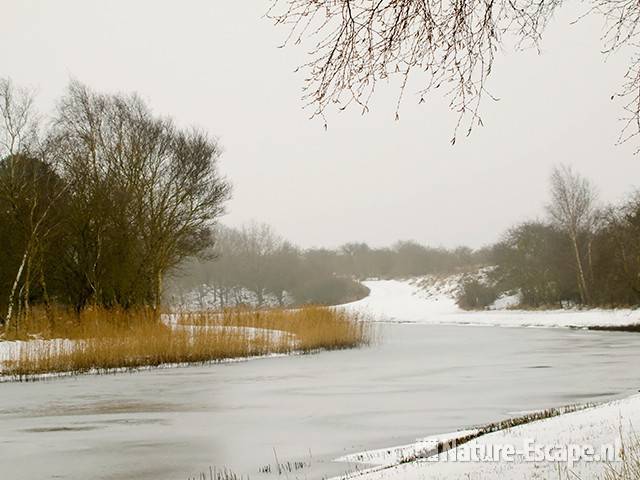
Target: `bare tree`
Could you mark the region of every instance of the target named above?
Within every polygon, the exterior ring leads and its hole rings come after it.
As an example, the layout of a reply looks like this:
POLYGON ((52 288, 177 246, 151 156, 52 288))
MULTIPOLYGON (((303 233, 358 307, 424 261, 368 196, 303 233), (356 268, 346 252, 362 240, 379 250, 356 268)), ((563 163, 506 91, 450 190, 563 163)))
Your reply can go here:
POLYGON ((23 244, 21 258, 9 294, 6 316, 0 323, 8 323, 12 319, 17 296, 20 291, 25 312, 29 308, 30 286, 33 279, 34 262, 55 225, 50 221, 55 204, 62 194, 64 187, 56 178, 52 168, 44 159, 45 152, 38 143, 38 121, 34 106, 34 97, 32 91, 15 87, 9 79, 0 79, 0 195, 6 204, 16 225, 22 230, 23 244))
POLYGON ((38 119, 34 106, 34 92, 25 88, 16 87, 9 78, 0 78, 0 158, 25 153, 36 144, 38 119))
POLYGON ((258 306, 262 305, 264 302, 269 283, 269 268, 270 260, 281 247, 284 243, 284 239, 279 236, 268 224, 264 224, 252 222, 247 225, 243 226, 240 232, 240 257, 241 261, 240 265, 244 284, 255 294, 258 306))
MULTIPOLYGON (((451 142, 455 142, 458 127, 465 122, 467 135, 474 126, 482 123, 479 111, 481 100, 486 95, 493 98, 487 89, 487 81, 492 71, 496 52, 510 41, 516 48, 537 47, 546 25, 558 7, 562 5, 561 0, 480 0, 443 2, 438 0, 275 0, 267 15, 277 23, 288 26, 290 32, 284 44, 310 41, 310 61, 302 66, 308 73, 305 83, 305 101, 314 108, 313 115, 324 116, 325 109, 335 103, 341 110, 354 103, 366 111, 377 84, 381 80, 398 78, 400 87, 396 117, 410 74, 421 75, 422 88, 418 94, 421 104, 432 90, 442 88, 450 99, 450 108, 458 114, 458 122, 451 142)), ((610 53, 626 46, 638 51, 637 37, 640 20, 640 4, 631 1, 595 0, 584 13, 598 13, 605 17, 607 28, 604 37, 605 51, 610 53)), ((636 55, 629 69, 619 96, 626 98, 627 122, 621 137, 622 141, 640 134, 640 57, 636 55)))
MULTIPOLYGON (((575 258, 577 279, 577 284, 582 303, 587 304, 591 302, 591 298, 584 265, 582 240, 585 236, 589 237, 593 232, 596 216, 596 210, 595 205, 597 197, 596 189, 590 181, 577 173, 570 166, 561 165, 553 169, 550 180, 551 186, 551 202, 548 206, 548 211, 554 223, 567 234, 571 243, 575 258)), ((590 243, 588 237, 586 243, 590 243)))
POLYGON ((78 82, 72 82, 66 94, 60 101, 51 138, 57 149, 64 176, 70 186, 74 210, 69 214, 73 239, 67 264, 80 284, 79 292, 85 292, 77 300, 78 309, 91 300, 127 306, 142 299, 159 307, 164 274, 187 256, 194 255, 210 244, 212 226, 223 211, 224 204, 230 193, 230 184, 218 173, 217 164, 221 151, 216 141, 196 129, 179 130, 170 119, 155 116, 137 95, 112 95, 96 93, 78 82))

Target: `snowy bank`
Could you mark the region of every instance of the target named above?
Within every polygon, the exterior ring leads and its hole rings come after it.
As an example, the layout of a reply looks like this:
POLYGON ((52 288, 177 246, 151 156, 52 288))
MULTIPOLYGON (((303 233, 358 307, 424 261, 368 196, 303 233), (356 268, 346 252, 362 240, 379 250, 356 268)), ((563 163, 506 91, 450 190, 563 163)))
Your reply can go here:
POLYGON ((566 478, 593 479, 600 478, 608 468, 620 468, 619 457, 622 446, 627 446, 637 439, 634 425, 640 425, 640 394, 626 399, 615 401, 583 410, 484 435, 447 452, 421 460, 405 463, 399 461, 403 453, 419 450, 425 443, 436 439, 447 440, 451 438, 451 434, 421 440, 412 445, 361 453, 337 459, 341 461, 357 462, 361 458, 371 464, 388 465, 384 468, 371 468, 356 474, 361 480, 391 480, 400 478, 404 480, 455 479, 473 480, 490 479, 518 480, 523 479, 555 479, 566 478), (511 446, 516 451, 512 456, 505 453, 511 446), (551 451, 551 458, 546 457, 545 448, 551 451))
MULTIPOLYGON (((578 310, 507 310, 466 311, 459 308, 456 303, 454 282, 436 284, 426 288, 417 280, 377 280, 363 282, 370 290, 370 295, 362 300, 343 306, 348 309, 355 309, 369 314, 380 321, 406 323, 443 324, 512 327, 568 327, 583 328, 593 326, 624 326, 640 322, 640 311, 631 309, 604 310, 600 309, 578 310)), ((502 305, 509 305, 510 301, 504 301, 502 305)))

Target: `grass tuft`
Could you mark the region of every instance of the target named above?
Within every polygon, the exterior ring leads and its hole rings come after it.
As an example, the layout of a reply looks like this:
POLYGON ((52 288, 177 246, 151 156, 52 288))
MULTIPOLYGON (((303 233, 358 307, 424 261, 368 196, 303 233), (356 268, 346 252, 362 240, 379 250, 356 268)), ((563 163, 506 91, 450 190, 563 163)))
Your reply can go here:
MULTIPOLYGON (((636 480, 640 479, 640 439, 634 431, 623 443, 619 454, 620 462, 611 463, 607 464, 602 480, 636 480)), ((620 439, 626 438, 622 434, 622 427, 620 439)))

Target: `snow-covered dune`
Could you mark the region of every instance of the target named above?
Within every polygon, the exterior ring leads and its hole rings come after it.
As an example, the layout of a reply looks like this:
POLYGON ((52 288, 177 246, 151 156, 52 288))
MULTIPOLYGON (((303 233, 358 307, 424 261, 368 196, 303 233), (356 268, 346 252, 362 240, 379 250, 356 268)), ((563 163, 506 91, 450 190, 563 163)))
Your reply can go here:
POLYGON ((445 282, 425 288, 416 280, 375 280, 363 282, 370 290, 370 295, 360 301, 345 305, 345 308, 363 311, 369 314, 379 321, 436 324, 451 324, 514 327, 584 327, 600 325, 619 326, 640 323, 640 311, 629 309, 606 310, 600 309, 578 310, 579 309, 530 311, 520 310, 504 310, 464 311, 457 306, 454 296, 455 285, 445 282))
POLYGON ((418 287, 414 282, 397 280, 376 280, 363 282, 370 290, 370 294, 361 300, 345 305, 346 308, 365 311, 371 314, 380 321, 436 323, 441 316, 447 316, 460 311, 453 297, 444 293, 440 294, 436 293, 430 294, 418 287))

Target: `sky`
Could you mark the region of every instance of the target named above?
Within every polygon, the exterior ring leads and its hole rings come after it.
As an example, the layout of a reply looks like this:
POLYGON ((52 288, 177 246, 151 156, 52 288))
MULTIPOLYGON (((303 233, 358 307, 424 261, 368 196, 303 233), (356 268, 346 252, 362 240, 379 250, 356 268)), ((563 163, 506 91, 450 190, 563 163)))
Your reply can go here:
POLYGON ((311 45, 279 48, 288 31, 263 18, 271 0, 55 0, 0 0, 0 16, 4 19, 0 35, 0 76, 12 78, 15 83, 36 89, 42 114, 50 112, 71 78, 104 92, 138 92, 158 114, 173 116, 181 126, 198 126, 218 138, 224 150, 219 169, 233 183, 233 197, 221 222, 236 227, 250 221, 270 223, 278 233, 303 247, 321 246, 334 247, 349 241, 365 241, 374 246, 387 245, 404 238, 436 246, 482 246, 495 241, 515 222, 543 217, 550 171, 555 164, 567 163, 597 184, 601 202, 618 202, 640 185, 640 159, 633 144, 616 145, 621 126, 622 104, 610 98, 621 87, 628 59, 625 53, 610 57, 601 54, 603 26, 596 17, 571 24, 581 13, 578 6, 563 7, 549 25, 540 50, 516 51, 508 46, 499 53, 488 87, 498 101, 485 100, 482 110, 484 126, 450 146, 456 118, 443 98, 433 94, 421 106, 416 92, 420 84, 409 84, 397 122, 394 117, 397 92, 393 85, 381 85, 368 115, 355 110, 328 112, 328 129, 311 117, 301 98, 304 72, 296 72, 311 45))

